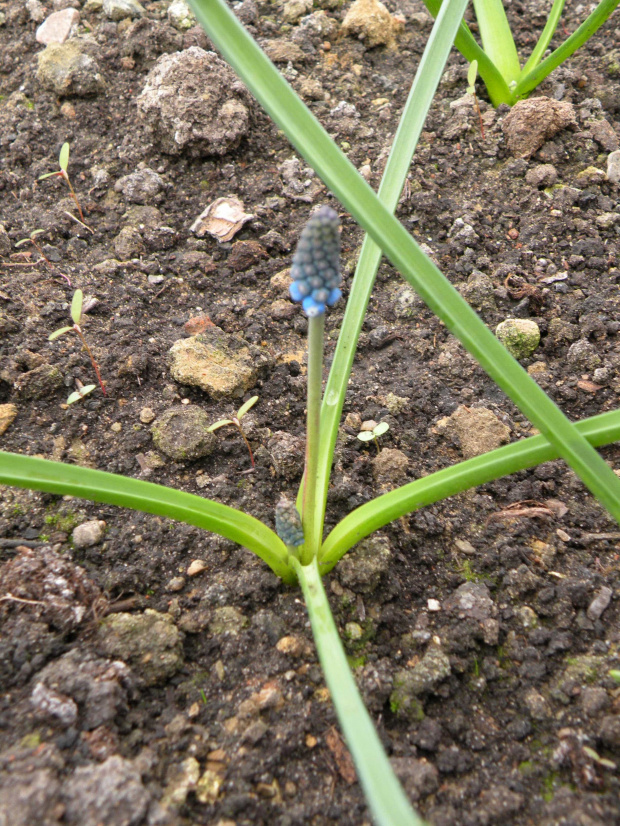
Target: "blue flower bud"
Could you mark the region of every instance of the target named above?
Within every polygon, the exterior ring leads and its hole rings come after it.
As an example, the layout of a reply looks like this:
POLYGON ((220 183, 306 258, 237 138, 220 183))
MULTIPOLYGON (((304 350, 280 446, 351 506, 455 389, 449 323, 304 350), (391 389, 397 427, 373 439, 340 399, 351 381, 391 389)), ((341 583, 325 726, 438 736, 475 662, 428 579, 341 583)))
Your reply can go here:
POLYGON ((304 534, 300 516, 294 504, 283 496, 275 507, 275 514, 276 532, 285 545, 296 547, 304 544, 304 534))
POLYGON ((328 206, 323 206, 308 220, 302 232, 293 260, 291 271, 292 282, 289 289, 292 300, 302 304, 303 310, 310 319, 323 314, 327 306, 333 306, 342 295, 339 287, 341 280, 339 265, 340 239, 339 234, 339 221, 336 212, 328 206))

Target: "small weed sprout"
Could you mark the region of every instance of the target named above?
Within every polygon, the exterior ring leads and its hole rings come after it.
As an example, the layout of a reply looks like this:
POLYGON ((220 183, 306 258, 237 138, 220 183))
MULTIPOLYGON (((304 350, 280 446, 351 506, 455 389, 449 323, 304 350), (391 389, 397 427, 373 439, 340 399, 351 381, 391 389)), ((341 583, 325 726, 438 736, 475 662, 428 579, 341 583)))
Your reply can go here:
MULTIPOLYGON (((72 198, 77 208, 80 218, 80 222, 89 229, 86 225, 82 209, 74 189, 72 185, 67 171, 68 167, 70 150, 70 144, 66 141, 61 148, 58 161, 59 169, 58 171, 51 172, 40 175, 38 180, 42 180, 51 177, 61 177, 66 183, 69 188, 72 198)), ((74 216, 69 216, 73 218, 74 216)))
POLYGON ((37 229, 32 232, 28 238, 22 239, 15 244, 16 248, 28 243, 35 247, 41 257, 53 271, 55 270, 67 283, 72 288, 72 283, 69 277, 59 270, 59 269, 45 254, 36 237, 46 231, 42 229, 37 229))
POLYGON ((70 405, 80 400, 90 393, 96 388, 96 384, 83 385, 80 381, 76 379, 77 390, 71 393, 68 398, 66 404, 70 405))
MULTIPOLYGON (((73 296, 70 313, 73 325, 63 327, 53 332, 47 339, 52 341, 68 332, 75 332, 79 338, 90 359, 98 381, 104 396, 107 395, 100 373, 98 365, 86 340, 80 325, 82 318, 83 292, 78 288, 73 296)), ((90 391, 86 389, 92 386, 88 386, 70 395, 67 403, 70 404, 85 395, 90 391)))
POLYGON ((378 437, 386 433, 390 428, 388 422, 383 422, 377 423, 373 421, 369 421, 362 424, 362 429, 357 435, 358 439, 363 442, 368 442, 374 440, 378 455, 380 451, 378 441, 378 437))
POLYGON ((482 139, 485 140, 484 124, 483 123, 481 111, 475 89, 475 84, 478 72, 478 64, 477 60, 473 60, 469 67, 467 77, 468 87, 467 92, 473 96, 475 109, 478 115, 481 134, 482 139))
POLYGON ((244 441, 248 450, 251 462, 252 468, 255 467, 254 457, 249 442, 241 425, 241 420, 246 413, 253 407, 258 400, 259 396, 253 396, 240 407, 233 418, 220 420, 211 425, 208 429, 210 433, 222 427, 232 425, 236 427, 244 441))

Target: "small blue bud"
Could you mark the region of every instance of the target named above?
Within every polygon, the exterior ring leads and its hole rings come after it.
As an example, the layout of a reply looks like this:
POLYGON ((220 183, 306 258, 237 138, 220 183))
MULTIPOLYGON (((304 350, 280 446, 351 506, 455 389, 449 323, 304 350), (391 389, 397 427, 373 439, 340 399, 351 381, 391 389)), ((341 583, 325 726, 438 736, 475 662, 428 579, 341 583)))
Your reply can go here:
POLYGON ((276 506, 275 511, 276 532, 285 545, 289 546, 298 547, 304 543, 304 534, 300 516, 294 504, 289 500, 284 497, 282 497, 276 506))
POLYGON ((292 300, 301 304, 306 315, 311 318, 324 314, 327 305, 331 306, 342 296, 339 287, 341 280, 339 258, 340 244, 338 216, 334 210, 324 205, 308 220, 301 234, 291 267, 292 283, 289 290, 292 300))

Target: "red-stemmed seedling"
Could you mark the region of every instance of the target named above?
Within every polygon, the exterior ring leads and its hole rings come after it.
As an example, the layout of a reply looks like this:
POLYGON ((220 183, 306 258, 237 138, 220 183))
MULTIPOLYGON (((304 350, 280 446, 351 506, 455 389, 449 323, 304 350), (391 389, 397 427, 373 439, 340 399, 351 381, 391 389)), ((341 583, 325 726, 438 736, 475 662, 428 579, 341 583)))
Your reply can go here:
MULTIPOLYGON (((107 396, 104 384, 102 380, 98 365, 86 340, 80 325, 82 318, 83 292, 79 289, 75 291, 72 301, 70 314, 74 325, 63 327, 55 331, 49 336, 48 340, 52 341, 68 332, 73 332, 77 334, 90 359, 100 387, 104 395, 107 396)), ((67 403, 70 404, 90 391, 83 387, 81 394, 78 388, 77 394, 71 394, 67 403)))
MULTIPOLYGON (((42 180, 52 177, 61 177, 66 183, 70 191, 71 196, 77 208, 80 218, 79 222, 87 229, 92 232, 91 228, 86 224, 83 212, 80 204, 67 172, 69 160, 70 148, 70 144, 66 141, 61 148, 58 161, 59 168, 57 171, 41 174, 38 180, 42 180)), ((74 220, 78 220, 70 213, 65 213, 74 220)))
POLYGON ((241 425, 241 420, 246 413, 251 409, 258 400, 259 396, 253 396, 239 408, 235 416, 229 419, 220 420, 211 425, 208 429, 210 433, 224 426, 232 425, 236 427, 244 441, 248 450, 251 462, 252 468, 255 467, 254 457, 249 442, 241 425))
POLYGON ((28 238, 22 239, 15 244, 16 248, 28 243, 35 247, 41 257, 51 269, 60 275, 67 283, 71 287, 73 286, 70 278, 59 269, 45 254, 41 246, 37 240, 37 236, 45 232, 45 230, 37 229, 32 232, 28 238))

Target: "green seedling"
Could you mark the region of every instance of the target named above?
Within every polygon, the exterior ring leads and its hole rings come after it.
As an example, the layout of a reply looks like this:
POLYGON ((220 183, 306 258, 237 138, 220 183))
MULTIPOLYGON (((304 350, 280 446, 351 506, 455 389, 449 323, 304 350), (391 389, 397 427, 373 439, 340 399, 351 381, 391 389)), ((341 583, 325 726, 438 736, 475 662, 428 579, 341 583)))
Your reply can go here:
POLYGON ((610 670, 609 674, 614 681, 619 684, 620 684, 620 670, 615 669, 611 670, 610 670))
POLYGON ((362 423, 362 429, 357 435, 358 440, 364 442, 374 441, 378 455, 380 451, 378 441, 378 437, 386 433, 390 428, 387 422, 376 423, 372 421, 362 423))
MULTIPOLYGON (((73 325, 63 327, 53 332, 48 338, 50 342, 69 332, 74 332, 79 338, 89 357, 104 396, 107 395, 100 373, 98 365, 84 336, 81 326, 82 317, 83 295, 82 291, 78 288, 73 295, 70 312, 73 325)), ((70 404, 82 397, 91 391, 83 388, 81 392, 79 390, 71 394, 67 403, 70 404)))
POLYGON ((484 125, 478 99, 475 90, 475 83, 478 72, 478 63, 475 59, 469 66, 467 78, 468 86, 467 92, 473 96, 475 109, 478 115, 481 134, 482 139, 485 139, 484 125))
POLYGON ((231 425, 236 427, 244 441, 248 450, 251 462, 252 468, 256 467, 252 450, 241 424, 241 420, 245 415, 255 404, 258 400, 259 396, 253 396, 239 408, 235 416, 229 419, 220 420, 211 425, 208 429, 210 433, 222 427, 231 425))
MULTIPOLYGON (((468 26, 462 22, 454 42, 455 46, 470 63, 476 60, 479 66, 479 72, 494 106, 505 103, 511 106, 517 101, 528 96, 551 72, 565 61, 591 37, 606 21, 618 5, 620 0, 602 0, 572 35, 566 38, 562 44, 543 59, 559 24, 565 0, 554 0, 545 26, 530 56, 522 67, 502 0, 472 0, 482 43, 482 48, 474 38, 468 26)), ((434 17, 438 16, 443 0, 424 0, 426 7, 434 17)))
POLYGON ((70 405, 80 400, 90 393, 96 388, 96 384, 83 385, 80 381, 76 379, 77 390, 70 394, 67 400, 66 404, 70 405))
POLYGON ((43 180, 52 177, 61 177, 66 183, 70 191, 71 196, 75 204, 79 214, 81 223, 89 229, 86 225, 82 209, 68 174, 68 167, 70 151, 70 144, 66 141, 61 148, 58 161, 59 168, 57 171, 41 174, 38 180, 43 180))
POLYGON ((72 288, 72 283, 69 277, 61 271, 59 269, 45 254, 41 246, 37 240, 37 236, 45 232, 45 230, 37 229, 32 232, 28 238, 22 239, 15 244, 16 249, 17 248, 28 243, 35 247, 35 248, 41 257, 53 271, 57 272, 67 283, 72 288))

